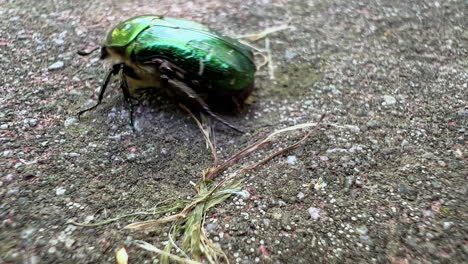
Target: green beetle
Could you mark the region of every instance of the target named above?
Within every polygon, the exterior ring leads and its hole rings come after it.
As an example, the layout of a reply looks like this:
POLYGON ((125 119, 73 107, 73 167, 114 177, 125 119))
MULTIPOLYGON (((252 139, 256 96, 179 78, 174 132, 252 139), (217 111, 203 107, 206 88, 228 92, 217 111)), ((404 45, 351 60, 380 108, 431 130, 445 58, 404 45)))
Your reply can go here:
MULTIPOLYGON (((124 98, 128 103, 130 98, 137 98, 143 92, 153 89, 164 89, 168 95, 180 102, 196 108, 206 113, 236 131, 241 131, 236 128, 211 111, 209 105, 221 106, 225 109, 231 109, 240 110, 244 108, 246 98, 251 94, 254 84, 254 74, 256 70, 252 52, 250 48, 234 39, 225 36, 201 24, 186 19, 166 17, 151 15, 144 15, 131 18, 119 24, 112 29, 101 47, 101 59, 109 60, 113 65, 107 75, 99 93, 98 102, 93 106, 78 113, 78 118, 82 114, 95 108, 101 103, 106 88, 112 75, 119 75, 124 98)), ((92 53, 79 52, 80 56, 92 53)))

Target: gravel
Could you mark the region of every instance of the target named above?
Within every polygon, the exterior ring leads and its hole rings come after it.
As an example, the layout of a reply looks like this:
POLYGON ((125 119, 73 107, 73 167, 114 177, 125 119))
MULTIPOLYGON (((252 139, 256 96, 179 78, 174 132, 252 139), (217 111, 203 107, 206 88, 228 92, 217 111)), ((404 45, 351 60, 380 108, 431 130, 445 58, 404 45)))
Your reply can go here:
MULTIPOLYGON (((244 147, 278 129, 305 122, 316 122, 323 113, 327 114, 323 124, 299 147, 241 176, 245 196, 235 196, 210 210, 204 223, 209 235, 233 263, 464 263, 468 256, 466 241, 467 183, 468 168, 466 143, 468 107, 466 103, 468 42, 466 1, 385 1, 307 0, 287 1, 195 1, 161 0, 156 6, 150 1, 81 1, 79 6, 71 0, 45 1, 2 1, 0 8, 0 81, 0 263, 113 263, 115 250, 125 245, 132 261, 138 263, 153 263, 157 257, 133 245, 133 240, 145 240, 160 248, 164 247, 169 225, 145 234, 121 229, 132 221, 149 220, 153 217, 125 218, 107 225, 88 227, 71 226, 68 221, 92 223, 134 212, 150 210, 167 199, 193 197, 193 184, 213 162, 194 120, 163 96, 135 108, 136 132, 129 125, 129 114, 116 81, 112 82, 100 106, 77 120, 76 113, 95 103, 107 66, 100 63, 98 52, 87 57, 76 56, 76 49, 89 49, 100 43, 108 30, 119 21, 137 14, 152 13, 191 18, 232 36, 258 32, 290 22, 290 29, 269 35, 272 67, 262 67, 257 73, 254 101, 245 114, 225 118, 249 133, 238 135, 213 121, 219 159, 223 161, 244 147)), ((258 161, 302 137, 304 130, 280 136, 267 151, 261 151, 241 161, 230 172, 258 161)), ((258 40, 253 45, 264 48, 264 40, 258 40)))
POLYGON ((384 105, 392 105, 396 103, 398 101, 395 99, 396 98, 390 95, 384 95, 383 98, 384 101, 384 105))
POLYGON ((58 61, 54 63, 49 66, 48 69, 51 70, 51 71, 60 69, 64 67, 64 62, 62 61, 58 61))

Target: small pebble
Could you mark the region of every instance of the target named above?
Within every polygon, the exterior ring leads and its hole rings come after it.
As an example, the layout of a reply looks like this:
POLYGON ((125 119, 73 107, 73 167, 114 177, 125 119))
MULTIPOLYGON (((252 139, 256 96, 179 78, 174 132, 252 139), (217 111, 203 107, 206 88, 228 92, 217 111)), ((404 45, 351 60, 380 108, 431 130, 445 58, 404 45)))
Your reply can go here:
POLYGON ((330 159, 326 156, 319 156, 319 159, 322 161, 327 161, 330 159))
POLYGON ((94 216, 90 215, 86 217, 85 216, 84 223, 86 224, 90 223, 93 219, 94 221, 94 216))
POLYGON ((376 120, 369 120, 366 124, 368 128, 378 128, 380 127, 380 123, 376 120))
POLYGON ((67 189, 63 188, 60 187, 56 189, 56 195, 59 195, 57 196, 62 195, 67 191, 65 190, 67 189))
POLYGON ((70 238, 67 238, 65 241, 65 245, 67 248, 71 248, 72 246, 75 242, 75 240, 70 238))
POLYGON ((458 116, 463 117, 468 117, 468 110, 467 110, 462 109, 461 111, 460 109, 457 113, 458 116))
POLYGON ((301 192, 300 191, 297 195, 297 197, 300 201, 301 200, 305 197, 305 194, 301 192))
POLYGON ((311 207, 309 208, 308 209, 308 213, 310 214, 311 218, 312 219, 316 220, 317 219, 320 217, 320 210, 319 208, 311 207))
POLYGON ((359 236, 359 237, 362 243, 363 242, 364 244, 371 245, 372 245, 372 241, 369 236, 366 236, 363 235, 359 236))
POLYGON ((396 103, 397 102, 395 98, 396 97, 394 97, 390 95, 384 95, 383 98, 384 100, 383 105, 392 105, 396 103))
POLYGON ((17 36, 17 40, 24 40, 28 39, 28 35, 20 34, 18 35, 17 36))
POLYGON ((78 120, 74 117, 69 117, 65 120, 64 125, 66 127, 68 127, 72 125, 77 123, 78 120))
POLYGON ((136 157, 137 156, 133 153, 128 153, 127 155, 127 159, 130 160, 134 160, 136 157))
POLYGON ((48 249, 48 253, 50 254, 54 254, 57 250, 56 247, 51 247, 48 249))
POLYGON ((205 230, 209 233, 214 232, 216 230, 217 226, 216 224, 210 223, 206 225, 205 230))
POLYGON ((296 164, 297 159, 296 156, 288 156, 287 159, 287 163, 292 164, 296 164))
POLYGON ((443 222, 443 229, 446 230, 450 229, 453 225, 455 223, 451 222, 443 222))
POLYGON ((6 194, 9 195, 15 195, 19 193, 19 189, 11 189, 9 190, 8 190, 6 194))
POLYGON ((40 258, 39 256, 34 256, 36 255, 32 256, 29 258, 29 262, 26 263, 30 264, 37 264, 41 263, 40 258))
POLYGON ((3 156, 6 157, 12 157, 13 155, 13 150, 6 150, 3 152, 3 156))
POLYGON ((30 228, 25 229, 21 232, 20 236, 22 239, 26 239, 28 238, 35 233, 37 229, 32 227, 28 227, 30 228))
POLYGON ((62 39, 58 39, 60 38, 56 39, 53 40, 55 44, 59 45, 59 46, 63 44, 64 42, 64 40, 62 39))
POLYGON ((361 226, 357 228, 356 227, 356 232, 362 235, 366 235, 368 231, 368 228, 365 226, 361 226))
POLYGON ((64 67, 64 62, 62 61, 58 61, 54 63, 48 67, 48 70, 56 70, 60 69, 64 67))
POLYGON ((274 219, 276 219, 277 220, 281 218, 282 214, 280 212, 276 211, 272 213, 273 220, 274 219))
POLYGON ((354 133, 358 133, 360 132, 360 128, 358 126, 352 125, 347 125, 344 127, 348 127, 346 128, 350 129, 350 131, 354 133))
POLYGON ((31 127, 32 127, 36 126, 38 121, 36 120, 38 119, 32 119, 28 120, 28 122, 30 126, 31 127))

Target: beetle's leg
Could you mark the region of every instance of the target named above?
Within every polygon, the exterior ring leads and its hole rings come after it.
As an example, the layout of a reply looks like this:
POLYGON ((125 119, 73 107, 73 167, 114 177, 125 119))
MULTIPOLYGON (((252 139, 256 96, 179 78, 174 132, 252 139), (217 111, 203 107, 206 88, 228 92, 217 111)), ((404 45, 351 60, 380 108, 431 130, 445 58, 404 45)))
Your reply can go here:
POLYGON ((124 103, 129 109, 130 123, 133 130, 134 128, 134 117, 133 119, 134 111, 134 106, 135 106, 132 101, 131 98, 128 88, 128 85, 126 77, 123 71, 121 73, 121 83, 120 85, 123 93, 124 99, 124 103))
POLYGON ((156 57, 148 61, 145 61, 144 64, 153 64, 157 66, 161 72, 162 73, 169 75, 171 75, 175 74, 179 79, 183 79, 185 74, 186 74, 186 71, 175 64, 165 59, 156 57))
POLYGON ((99 105, 101 104, 104 94, 108 84, 109 83, 112 76, 112 75, 116 75, 119 71, 121 66, 120 64, 117 64, 112 67, 112 68, 107 74, 105 78, 105 80, 99 92, 98 101, 95 105, 91 107, 81 111, 77 112, 78 120, 80 120, 80 116, 84 113, 90 111, 94 109, 99 105))
POLYGON ((186 95, 190 99, 195 101, 201 108, 204 112, 218 121, 230 128, 240 133, 245 133, 231 124, 226 121, 211 111, 211 110, 208 106, 203 100, 203 99, 199 97, 197 93, 183 82, 181 81, 176 80, 168 79, 168 77, 162 74, 161 79, 165 82, 172 88, 181 92, 186 95))

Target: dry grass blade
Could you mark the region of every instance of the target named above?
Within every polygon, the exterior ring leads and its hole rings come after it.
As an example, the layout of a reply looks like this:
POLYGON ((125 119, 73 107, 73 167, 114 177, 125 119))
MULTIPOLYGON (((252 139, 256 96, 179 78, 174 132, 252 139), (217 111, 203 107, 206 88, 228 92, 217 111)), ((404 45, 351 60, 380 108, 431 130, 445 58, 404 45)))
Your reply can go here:
POLYGON ((211 198, 197 205, 188 215, 184 223, 181 221, 180 225, 184 227, 184 236, 182 242, 182 249, 191 252, 192 256, 195 260, 199 260, 202 254, 209 263, 219 263, 223 260, 227 259, 225 254, 212 243, 208 242, 210 240, 204 235, 203 226, 204 218, 209 209, 221 203, 232 195, 229 193, 223 192, 224 191, 233 190, 240 190, 240 181, 233 181, 225 180, 208 190, 208 185, 204 184, 200 185, 200 193, 210 195, 211 198), (223 187, 223 191, 218 190, 223 187))
MULTIPOLYGON (((124 229, 140 230, 153 228, 154 226, 183 219, 191 212, 193 208, 204 202, 208 200, 212 200, 217 201, 211 196, 222 187, 229 181, 232 180, 232 177, 228 177, 219 183, 213 188, 209 191, 204 193, 200 190, 199 195, 183 209, 180 213, 166 217, 154 220, 143 221, 130 224, 124 227, 124 229)), ((227 187, 232 188, 232 184, 227 187)), ((208 209, 212 206, 210 206, 206 209, 208 209)))
MULTIPOLYGON (((211 180, 227 168, 231 166, 241 159, 271 143, 276 135, 290 131, 312 127, 316 127, 323 119, 326 115, 322 115, 321 119, 316 123, 307 123, 281 129, 274 132, 243 149, 235 154, 219 166, 211 168, 206 171, 205 178, 199 184, 197 190, 197 195, 190 201, 186 201, 183 209, 177 214, 159 219, 140 222, 131 224, 125 227, 127 229, 148 229, 160 224, 170 222, 174 222, 169 233, 169 241, 163 250, 158 249, 151 245, 145 242, 139 242, 139 246, 147 250, 160 254, 160 260, 162 264, 170 263, 172 261, 176 261, 180 263, 199 263, 202 259, 208 263, 218 263, 222 262, 229 263, 227 257, 222 250, 218 249, 209 238, 206 237, 203 227, 205 216, 209 209, 221 203, 235 193, 239 193, 240 189, 240 180, 234 180, 238 173, 234 173, 230 175, 216 184, 212 184, 211 180), (170 253, 174 248, 185 258, 170 253), (180 247, 174 242, 179 238, 180 247), (187 258, 188 254, 190 253, 192 260, 187 258)), ((256 168, 284 152, 293 149, 303 142, 311 135, 314 130, 311 130, 297 142, 281 150, 274 153, 263 160, 245 168, 238 170, 240 172, 256 168)), ((201 130, 206 132, 202 128, 200 123, 201 130)))
POLYGON ((200 244, 201 234, 201 224, 203 220, 204 210, 205 204, 201 203, 191 210, 190 215, 186 220, 183 226, 184 230, 184 235, 182 241, 182 249, 185 251, 190 251, 192 256, 195 260, 200 261, 202 253, 202 249, 200 244))
MULTIPOLYGON (((230 158, 220 165, 216 167, 211 169, 205 174, 205 178, 211 180, 213 179, 225 170, 234 164, 238 161, 246 156, 270 143, 270 140, 261 140, 249 146, 238 152, 232 156, 230 158)), ((197 185, 201 183, 199 181, 199 183, 197 185)))
POLYGON ((130 229, 134 230, 149 229, 154 227, 154 226, 170 222, 176 221, 185 217, 186 216, 181 214, 177 214, 167 217, 161 218, 161 219, 138 222, 130 224, 124 227, 124 229, 130 229))
MULTIPOLYGON (((218 176, 221 173, 228 168, 241 159, 271 143, 274 137, 285 132, 311 127, 315 127, 322 122, 325 117, 325 114, 323 114, 317 123, 306 123, 293 126, 278 130, 272 133, 265 138, 254 143, 243 149, 232 156, 230 158, 220 165, 207 171, 207 172, 204 176, 204 178, 211 180, 218 176)), ((293 148, 300 144, 305 138, 298 143, 293 145, 293 147, 287 149, 279 153, 278 155, 283 152, 293 148)), ((202 182, 200 181, 196 184, 198 185, 202 182)))
POLYGON ((211 257, 214 256, 220 256, 220 257, 224 262, 228 264, 230 263, 226 255, 222 250, 215 246, 213 242, 206 236, 202 225, 201 239, 201 243, 203 247, 206 251, 205 255, 209 263, 217 263, 215 258, 211 257))
POLYGON ((257 51, 256 55, 261 55, 265 60, 261 63, 256 65, 257 70, 264 66, 268 63, 269 69, 269 73, 270 79, 274 79, 274 68, 271 51, 269 39, 267 38, 269 35, 282 30, 290 29, 291 28, 290 24, 291 20, 290 18, 285 24, 279 26, 267 28, 263 31, 259 33, 255 33, 238 36, 237 39, 243 44, 249 47, 253 50, 257 51), (260 48, 246 41, 255 41, 259 40, 265 38, 265 49, 260 48), (263 54, 266 53, 266 55, 263 54))
MULTIPOLYGON (((161 255, 160 260, 162 264, 170 263, 170 258, 168 254, 171 254, 172 248, 176 248, 185 257, 187 257, 187 253, 190 253, 193 259, 199 261, 203 255, 208 263, 219 263, 223 260, 227 259, 224 253, 213 245, 204 234, 203 227, 204 218, 207 211, 212 207, 222 202, 232 194, 223 192, 223 191, 238 190, 240 189, 240 181, 236 181, 228 182, 224 181, 225 185, 222 191, 216 192, 222 184, 219 184, 209 189, 205 183, 200 186, 198 197, 205 197, 211 194, 210 198, 199 203, 191 210, 190 210, 185 218, 177 220, 171 228, 169 235, 169 243, 165 246, 164 250, 167 254, 161 255), (181 247, 179 248, 174 241, 181 234, 181 247)), ((194 199, 198 201, 201 199, 194 199)))
POLYGON ((216 152, 214 145, 211 141, 210 138, 209 133, 205 130, 200 122, 186 106, 182 104, 179 104, 180 107, 189 114, 196 123, 201 132, 204 137, 206 142, 210 149, 214 160, 214 163, 215 167, 218 163, 218 160, 216 152))
POLYGON ((263 59, 263 61, 262 62, 258 64, 256 62, 256 68, 258 72, 261 68, 269 63, 269 59, 267 55, 265 55, 261 52, 256 52, 255 55, 256 57, 257 55, 262 57, 263 59))
POLYGON ((270 79, 273 80, 275 79, 274 72, 274 65, 272 53, 271 51, 269 38, 265 38, 265 49, 267 54, 268 66, 268 71, 270 79))
POLYGON ((254 33, 242 35, 237 37, 239 39, 245 39, 249 41, 255 41, 264 38, 273 33, 291 28, 288 21, 286 24, 274 27, 267 28, 263 31, 259 33, 254 33))
POLYGON ((165 256, 171 259, 180 263, 195 264, 201 264, 201 262, 196 261, 188 259, 183 258, 176 255, 171 254, 159 249, 152 245, 144 241, 140 241, 138 240, 134 242, 137 246, 149 251, 165 256))
POLYGON ((157 207, 154 209, 150 211, 146 212, 137 212, 123 215, 113 218, 106 219, 102 221, 94 223, 81 223, 73 221, 69 221, 68 224, 70 224, 78 226, 89 227, 93 227, 110 224, 110 223, 115 222, 121 219, 130 217, 139 216, 158 215, 173 211, 183 207, 187 202, 188 201, 177 201, 169 205, 157 207))

